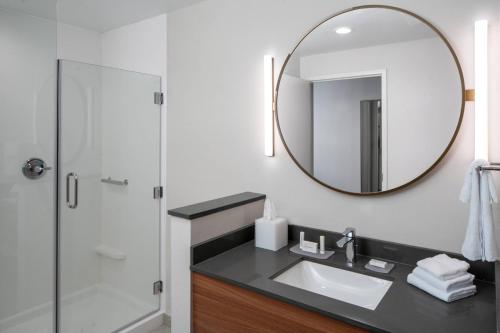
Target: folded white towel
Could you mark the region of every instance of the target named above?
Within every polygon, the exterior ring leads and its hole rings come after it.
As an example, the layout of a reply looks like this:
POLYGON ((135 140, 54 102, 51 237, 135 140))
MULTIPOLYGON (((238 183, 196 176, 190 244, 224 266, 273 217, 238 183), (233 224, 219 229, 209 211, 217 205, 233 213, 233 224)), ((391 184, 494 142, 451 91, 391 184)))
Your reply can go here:
POLYGON ((436 288, 427 283, 414 274, 413 273, 407 276, 407 282, 428 293, 437 298, 442 300, 446 302, 451 302, 474 295, 477 291, 476 286, 473 285, 450 292, 446 292, 442 290, 436 288))
POLYGON ((455 278, 461 275, 466 272, 470 267, 469 263, 453 258, 451 258, 445 254, 440 254, 433 257, 424 259, 417 262, 417 266, 423 269, 433 275, 437 278, 442 280, 446 280, 455 278))
POLYGON ((498 256, 498 252, 495 235, 492 209, 491 204, 498 201, 492 177, 490 171, 486 170, 479 172, 477 167, 488 165, 488 162, 483 160, 476 160, 471 165, 468 170, 460 196, 460 200, 466 203, 470 203, 469 219, 465 238, 462 247, 462 253, 467 259, 476 261, 479 260, 493 262, 497 260, 498 256))
POLYGON ((423 269, 419 267, 416 267, 413 272, 413 274, 425 282, 438 289, 442 290, 446 292, 450 292, 459 289, 473 285, 474 275, 467 273, 463 273, 455 278, 447 280, 442 280, 436 277, 423 269))

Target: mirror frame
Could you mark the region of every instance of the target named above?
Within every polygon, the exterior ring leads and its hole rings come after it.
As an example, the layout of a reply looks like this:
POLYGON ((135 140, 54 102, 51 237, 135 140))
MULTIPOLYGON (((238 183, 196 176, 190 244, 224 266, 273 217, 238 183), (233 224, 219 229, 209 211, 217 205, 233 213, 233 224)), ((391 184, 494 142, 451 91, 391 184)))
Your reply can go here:
POLYGON ((349 8, 336 13, 323 20, 307 32, 299 41, 286 58, 281 68, 276 87, 274 105, 274 117, 281 140, 285 149, 296 165, 309 177, 316 182, 334 191, 349 195, 365 197, 392 193, 407 188, 421 180, 435 169, 443 160, 455 142, 461 127, 463 121, 466 99, 466 95, 463 71, 458 58, 453 48, 450 43, 442 33, 431 23, 422 17, 412 12, 398 7, 383 5, 364 5, 349 8), (371 9, 369 8, 393 10, 412 16, 428 26, 435 32, 444 43, 450 52, 457 67, 460 79, 462 99, 461 103, 460 116, 454 133, 449 143, 444 151, 432 165, 422 173, 410 181, 394 188, 378 192, 352 192, 340 189, 330 185, 316 178, 301 165, 288 147, 280 126, 278 108, 279 91, 282 78, 287 65, 290 59, 302 42, 317 28, 328 21, 340 15, 350 12, 362 9, 371 9))

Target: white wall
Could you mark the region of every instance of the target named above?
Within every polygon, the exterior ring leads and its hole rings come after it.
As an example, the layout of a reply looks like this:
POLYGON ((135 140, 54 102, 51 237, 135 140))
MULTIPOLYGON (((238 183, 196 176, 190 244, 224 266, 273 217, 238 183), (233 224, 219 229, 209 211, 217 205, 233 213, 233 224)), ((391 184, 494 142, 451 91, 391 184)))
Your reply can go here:
MULTIPOLYGON (((26 315, 37 306, 48 305, 43 310, 49 311, 53 301, 54 271, 55 217, 54 168, 39 180, 28 180, 20 172, 20 163, 31 157, 39 157, 45 160, 49 166, 55 168, 56 100, 56 59, 81 55, 80 61, 98 61, 100 43, 96 43, 96 34, 67 26, 61 28, 56 22, 1 9, 0 14, 0 63, 2 76, 7 83, 0 90, 3 112, 0 112, 0 219, 0 265, 1 269, 0 298, 0 321, 6 317, 24 311, 26 315)), ((64 165, 62 172, 63 176, 77 164, 80 171, 81 198, 85 198, 85 204, 79 205, 84 218, 71 214, 63 205, 61 231, 64 236, 61 242, 62 282, 61 288, 63 296, 95 284, 99 277, 98 271, 99 263, 92 250, 99 237, 98 231, 100 211, 96 164, 100 168, 100 151, 98 146, 92 146, 100 139, 88 137, 90 133, 99 133, 91 130, 89 113, 100 107, 99 88, 91 90, 100 79, 96 73, 88 73, 84 76, 79 75, 77 67, 63 71, 65 97, 62 102, 71 104, 64 120, 62 159, 64 165)))
MULTIPOLYGON (((353 1, 343 0, 334 1, 318 0, 313 2, 302 0, 277 1, 209 0, 168 15, 168 71, 169 75, 168 124, 168 176, 167 197, 169 208, 247 190, 266 193, 275 201, 280 214, 289 217, 292 223, 342 232, 346 226, 358 227, 359 235, 446 250, 459 251, 465 233, 468 207, 457 200, 466 169, 474 156, 474 104, 467 103, 464 123, 455 145, 439 167, 418 184, 398 193, 366 198, 355 197, 337 193, 319 185, 304 175, 289 158, 278 138, 276 142, 276 158, 266 158, 263 153, 262 89, 263 55, 273 53, 277 56, 277 70, 288 53, 306 31, 329 15, 353 5, 353 1)), ((500 67, 496 59, 500 58, 499 39, 499 4, 497 0, 460 1, 453 0, 433 1, 400 0, 396 1, 380 0, 379 3, 400 6, 425 17, 443 31, 457 52, 463 67, 467 87, 473 87, 473 48, 474 20, 481 18, 491 19, 490 73, 493 92, 500 88, 500 67)), ((491 160, 500 160, 500 95, 491 93, 491 138, 491 160)), ((355 5, 372 3, 364 0, 355 5)))
POLYGON ((381 77, 369 77, 365 78, 314 82, 314 108, 314 176, 321 181, 344 190, 354 192, 361 192, 361 137, 360 128, 361 124, 360 109, 360 102, 364 100, 374 100, 381 99, 381 77))
MULTIPOLYGON (((166 64, 164 55, 166 54, 166 14, 155 17, 106 32, 102 36, 102 65, 161 76, 165 81, 166 77, 166 64)), ((162 84, 166 87, 166 81, 162 84)))
POLYGON ((58 58, 82 62, 97 65, 101 64, 102 53, 101 42, 101 33, 94 31, 62 23, 58 23, 58 58))
POLYGON ((0 331, 3 331, 3 319, 37 306, 48 304, 50 310, 53 293, 54 269, 54 214, 55 210, 54 173, 50 171, 40 180, 29 180, 23 176, 20 168, 23 162, 32 157, 42 158, 52 167, 55 162, 55 130, 56 108, 55 99, 56 75, 56 24, 50 21, 0 8, 0 70, 2 81, 0 85, 0 331))
MULTIPOLYGON (((287 110, 286 116, 280 118, 280 127, 284 135, 288 138, 287 143, 288 147, 293 151, 295 157, 305 169, 312 173, 313 165, 313 104, 312 83, 294 76, 285 74, 285 78, 283 82, 282 88, 285 93, 281 95, 280 99, 282 107, 287 110)), ((280 135, 276 132, 276 136, 280 135)))
POLYGON ((389 188, 400 186, 412 180, 430 167, 445 150, 457 126, 461 104, 460 81, 454 61, 445 45, 437 38, 412 41, 310 56, 301 59, 301 78, 316 77, 320 75, 330 75, 384 69, 387 73, 387 93, 388 155, 386 180, 389 188))

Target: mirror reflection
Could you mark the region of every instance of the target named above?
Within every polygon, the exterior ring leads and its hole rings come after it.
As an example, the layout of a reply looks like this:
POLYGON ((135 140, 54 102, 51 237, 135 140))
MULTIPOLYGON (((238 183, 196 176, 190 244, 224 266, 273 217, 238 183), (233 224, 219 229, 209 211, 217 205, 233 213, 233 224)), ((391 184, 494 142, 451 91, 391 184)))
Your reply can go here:
POLYGON ((291 55, 280 76, 277 97, 277 117, 280 133, 289 153, 304 172, 326 186, 349 193, 378 193, 404 186, 429 171, 444 155, 454 139, 461 120, 463 87, 459 66, 446 42, 432 27, 415 16, 391 8, 360 8, 335 16, 320 25, 304 38, 291 55))

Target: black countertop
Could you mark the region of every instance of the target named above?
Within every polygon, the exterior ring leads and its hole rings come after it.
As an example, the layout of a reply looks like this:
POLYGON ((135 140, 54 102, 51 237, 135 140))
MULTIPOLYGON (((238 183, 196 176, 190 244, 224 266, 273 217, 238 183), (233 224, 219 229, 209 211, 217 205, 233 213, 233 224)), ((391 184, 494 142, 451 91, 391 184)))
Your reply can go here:
POLYGON ((276 252, 255 248, 253 240, 198 264, 192 266, 191 270, 265 295, 375 332, 412 333, 437 333, 441 332, 452 333, 481 333, 496 332, 495 285, 487 282, 475 281, 479 292, 475 296, 451 303, 445 303, 406 283, 406 277, 414 267, 406 264, 397 264, 395 269, 389 274, 379 274, 368 271, 363 267, 370 258, 361 256, 353 268, 346 267, 345 254, 338 252, 328 260, 309 260, 328 265, 366 274, 393 281, 392 286, 374 311, 353 305, 273 281, 271 278, 305 258, 290 252, 285 248, 276 252))
POLYGON ((257 201, 266 199, 266 195, 252 192, 244 192, 242 193, 199 203, 179 208, 169 210, 168 214, 172 216, 179 217, 184 219, 191 220, 240 206, 257 201))

